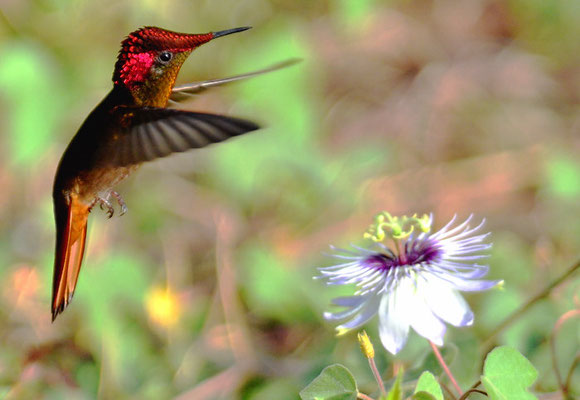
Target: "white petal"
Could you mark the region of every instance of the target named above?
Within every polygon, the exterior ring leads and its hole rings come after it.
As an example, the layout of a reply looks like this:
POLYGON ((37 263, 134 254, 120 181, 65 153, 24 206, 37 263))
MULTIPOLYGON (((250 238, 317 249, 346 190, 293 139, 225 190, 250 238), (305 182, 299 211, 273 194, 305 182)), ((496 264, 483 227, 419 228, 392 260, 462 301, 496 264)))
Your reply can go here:
POLYGON ((323 315, 324 318, 329 321, 341 321, 351 317, 357 313, 363 308, 363 304, 341 311, 337 312, 324 312, 323 315))
POLYGON ((472 324, 474 316, 467 303, 459 293, 451 288, 451 286, 442 282, 437 278, 432 278, 422 284, 420 290, 424 295, 426 303, 434 314, 440 319, 455 326, 467 326, 472 324))
POLYGON ((503 280, 477 280, 463 279, 459 277, 455 276, 450 273, 435 273, 439 279, 452 285, 454 289, 462 291, 482 291, 487 290, 501 283, 503 280))
POLYGON ((401 287, 402 291, 402 296, 406 304, 406 311, 409 316, 409 321, 412 328, 420 335, 426 338, 439 346, 443 345, 443 338, 446 330, 446 326, 438 317, 434 315, 421 293, 416 290, 413 284, 410 280, 404 280, 400 283, 406 282, 405 287, 401 287))
POLYGON ((368 300, 368 296, 345 296, 343 297, 338 297, 331 300, 332 304, 343 307, 357 307, 359 306, 368 300))
POLYGON ((381 296, 372 293, 367 301, 361 308, 359 312, 350 320, 338 326, 336 329, 341 330, 350 330, 358 327, 364 324, 376 314, 378 309, 381 296))
POLYGON ((387 350, 393 354, 398 353, 404 346, 407 340, 409 329, 409 324, 406 317, 407 311, 404 304, 397 299, 399 294, 399 289, 397 286, 393 291, 384 294, 381 301, 379 309, 379 332, 382 344, 387 350))

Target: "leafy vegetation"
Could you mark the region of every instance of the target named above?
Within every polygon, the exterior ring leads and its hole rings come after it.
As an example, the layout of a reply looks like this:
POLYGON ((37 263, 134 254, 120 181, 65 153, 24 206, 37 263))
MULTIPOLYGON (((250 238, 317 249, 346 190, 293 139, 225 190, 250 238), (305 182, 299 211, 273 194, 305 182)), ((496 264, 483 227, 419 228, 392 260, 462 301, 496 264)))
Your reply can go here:
MULTIPOLYGON (((578 304, 580 238, 579 29, 580 8, 575 1, 478 0, 466 2, 424 0, 358 1, 222 0, 209 2, 132 0, 76 1, 4 1, 0 8, 0 294, 0 397, 8 399, 260 399, 351 398, 361 393, 376 399, 382 395, 353 334, 337 337, 322 315, 333 298, 352 294, 351 288, 330 288, 311 277, 334 262, 325 255, 330 243, 342 247, 364 243, 361 234, 374 214, 385 209, 396 215, 435 212, 438 226, 457 214, 462 221, 473 212, 493 235, 489 279, 505 281, 504 289, 466 295, 476 318, 473 327, 448 329, 441 354, 460 386, 470 399, 574 398, 580 395, 578 304), (54 238, 51 195, 54 172, 62 152, 86 116, 108 91, 120 41, 130 32, 147 24, 183 32, 204 32, 249 25, 254 29, 215 41, 193 52, 178 76, 178 84, 253 71, 294 56, 304 59, 298 66, 206 92, 182 106, 188 109, 232 115, 255 121, 265 128, 223 144, 174 156, 147 165, 118 187, 130 210, 124 217, 109 219, 97 208, 91 213, 87 254, 74 300, 54 324, 49 321, 54 238)), ((397 357, 387 354, 373 335, 376 363, 390 398, 440 399, 458 397, 426 341, 414 334, 397 357)), ((367 332, 378 332, 373 320, 367 332)))

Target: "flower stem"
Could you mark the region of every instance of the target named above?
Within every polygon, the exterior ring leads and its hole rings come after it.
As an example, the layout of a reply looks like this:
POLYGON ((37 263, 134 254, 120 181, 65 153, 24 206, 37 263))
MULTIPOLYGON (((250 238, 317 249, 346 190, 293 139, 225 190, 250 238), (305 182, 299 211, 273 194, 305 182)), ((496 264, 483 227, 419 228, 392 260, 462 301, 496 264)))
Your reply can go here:
POLYGON ((371 397, 359 392, 358 394, 357 392, 357 399, 366 400, 375 400, 372 398, 371 397))
POLYGON ((486 349, 492 347, 495 337, 532 307, 536 303, 540 300, 550 295, 553 289, 562 283, 580 268, 580 261, 578 261, 573 265, 562 275, 551 283, 541 292, 529 300, 521 307, 515 311, 494 329, 482 345, 481 348, 486 349))
POLYGON ((464 400, 468 399, 470 394, 473 393, 478 393, 487 396, 487 393, 484 391, 477 389, 481 384, 481 381, 479 380, 466 391, 458 400, 464 400))
POLYGON ((429 342, 438 361, 442 367, 449 378, 451 382, 458 392, 460 396, 464 395, 462 391, 451 372, 444 360, 436 345, 433 342, 429 341, 429 342))
POLYGON ((573 375, 575 370, 578 365, 580 365, 580 351, 576 356, 569 370, 565 384, 566 388, 569 388, 572 382, 573 375))
MULTIPOLYGON (((559 332, 563 324, 576 316, 576 318, 580 317, 580 309, 575 309, 567 312, 562 315, 556 322, 552 330, 552 334, 549 341, 550 343, 550 348, 552 359, 553 369, 559 386, 563 396, 565 399, 569 398, 569 389, 568 380, 565 382, 563 381, 561 372, 558 364, 556 346, 556 339, 559 332)), ((571 368, 575 368, 574 361, 571 368)))
POLYGON ((368 359, 370 367, 377 382, 380 388, 381 394, 381 395, 386 397, 387 395, 382 379, 378 370, 375 363, 374 358, 370 358, 368 359))

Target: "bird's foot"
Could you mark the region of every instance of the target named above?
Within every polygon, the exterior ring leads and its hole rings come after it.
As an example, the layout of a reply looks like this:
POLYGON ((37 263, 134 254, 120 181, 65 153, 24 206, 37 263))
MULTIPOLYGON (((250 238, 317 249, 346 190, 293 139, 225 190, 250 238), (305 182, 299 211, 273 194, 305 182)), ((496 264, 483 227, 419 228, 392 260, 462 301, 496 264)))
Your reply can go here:
POLYGON ((111 191, 110 195, 112 195, 117 201, 120 207, 120 211, 119 216, 121 216, 125 214, 128 210, 128 208, 126 204, 123 199, 118 192, 114 191, 111 191))
POLYGON ((110 200, 111 196, 115 198, 120 207, 119 217, 123 215, 128 211, 126 204, 118 192, 112 191, 105 197, 98 197, 92 202, 91 209, 98 202, 101 209, 106 211, 108 218, 111 218, 114 214, 115 209, 110 200))
POLYGON ((109 219, 114 215, 114 208, 110 201, 109 202, 108 198, 98 197, 95 201, 99 203, 101 210, 105 210, 105 208, 109 219))

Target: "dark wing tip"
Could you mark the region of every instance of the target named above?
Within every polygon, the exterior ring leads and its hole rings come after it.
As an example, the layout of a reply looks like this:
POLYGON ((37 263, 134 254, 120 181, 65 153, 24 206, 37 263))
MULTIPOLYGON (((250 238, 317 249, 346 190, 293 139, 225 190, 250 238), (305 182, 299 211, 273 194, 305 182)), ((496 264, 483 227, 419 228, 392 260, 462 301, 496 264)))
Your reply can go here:
POLYGON ((123 111, 132 114, 131 126, 123 132, 113 148, 109 148, 110 152, 104 155, 110 165, 130 165, 144 162, 167 156, 174 153, 205 147, 213 143, 218 143, 243 134, 260 129, 258 124, 244 119, 213 114, 193 112, 180 110, 150 107, 136 107, 123 111))
POLYGON ((243 131, 243 132, 240 133, 245 133, 250 132, 261 129, 262 127, 256 123, 245 119, 237 118, 230 117, 230 120, 235 121, 243 131))

